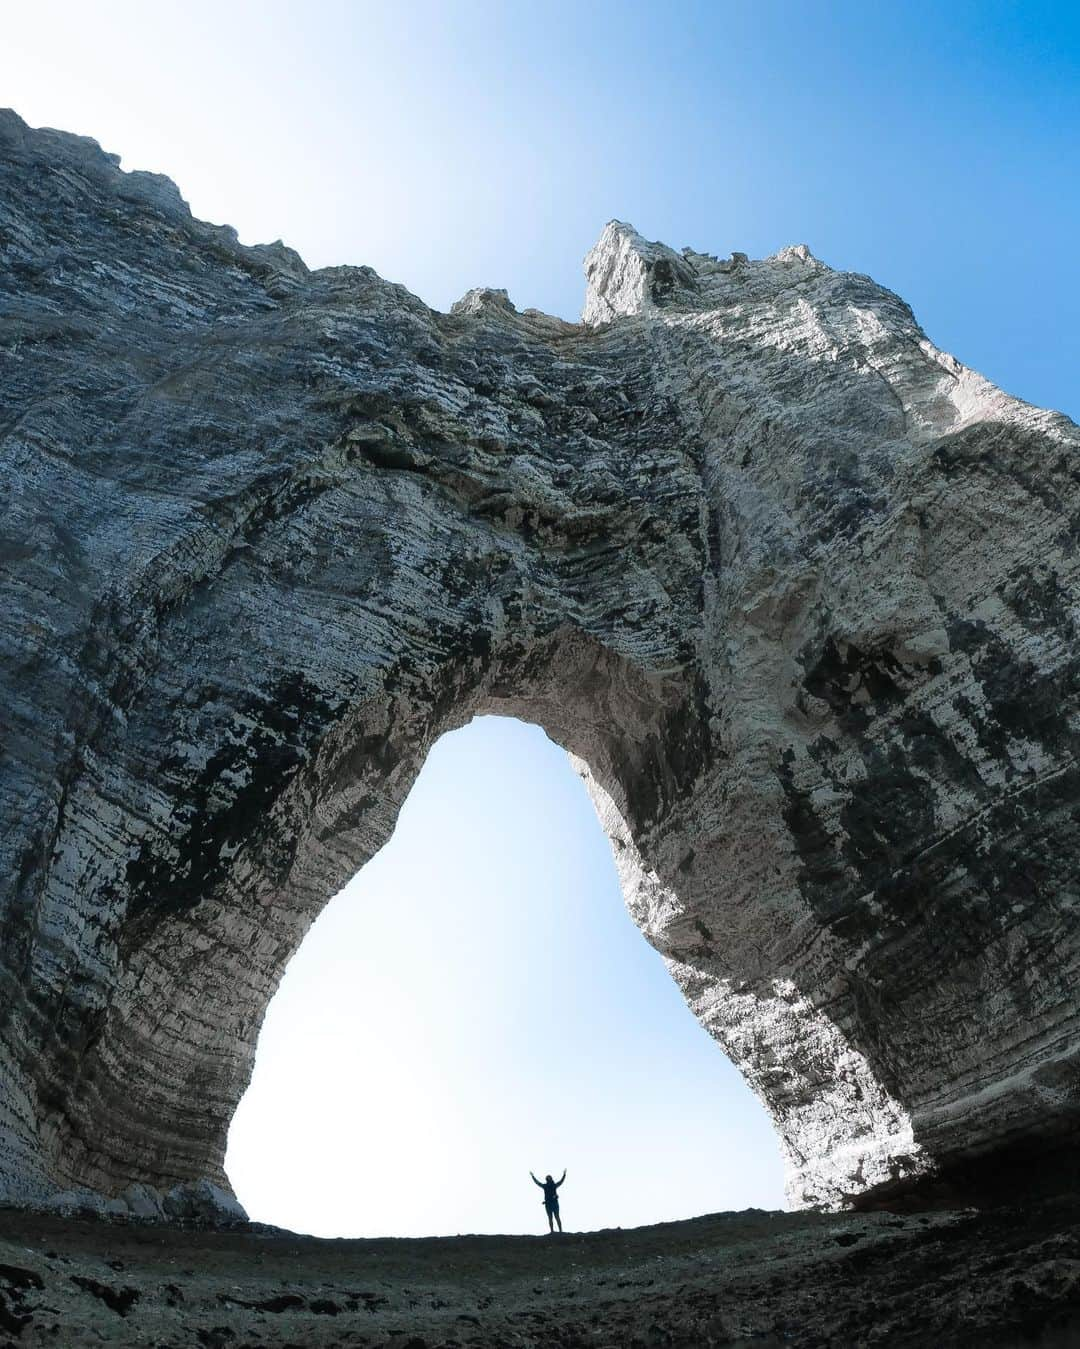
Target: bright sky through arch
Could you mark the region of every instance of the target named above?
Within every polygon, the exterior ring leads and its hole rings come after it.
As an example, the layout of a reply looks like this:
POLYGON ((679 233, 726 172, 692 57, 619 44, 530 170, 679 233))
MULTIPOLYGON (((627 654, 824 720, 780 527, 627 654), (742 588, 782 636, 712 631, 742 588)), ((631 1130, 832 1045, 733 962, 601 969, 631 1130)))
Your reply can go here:
POLYGON ((780 1148, 767 1114, 686 1007, 660 958, 641 937, 624 908, 608 843, 566 755, 536 727, 486 716, 438 741, 405 804, 392 840, 328 906, 291 964, 264 1026, 253 1082, 235 1117, 226 1168, 252 1218, 322 1235, 405 1235, 546 1230, 540 1194, 527 1175, 570 1170, 562 1195, 566 1230, 635 1225, 732 1208, 783 1206, 780 1148))

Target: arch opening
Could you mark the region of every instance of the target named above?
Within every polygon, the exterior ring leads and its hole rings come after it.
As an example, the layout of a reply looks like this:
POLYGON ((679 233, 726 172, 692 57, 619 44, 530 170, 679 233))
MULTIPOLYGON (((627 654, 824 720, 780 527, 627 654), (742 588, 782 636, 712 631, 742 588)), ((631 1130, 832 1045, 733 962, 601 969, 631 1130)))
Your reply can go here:
POLYGON ((410 668, 419 639, 409 632, 399 665, 368 675, 367 695, 332 702, 302 673, 269 679, 257 693, 188 712, 169 733, 195 761, 174 757, 169 771, 185 775, 194 805, 182 833, 173 818, 126 866, 127 903, 115 984, 69 1083, 39 1132, 47 1184, 126 1195, 132 1184, 160 1188, 209 1181, 228 1190, 224 1154, 230 1121, 248 1082, 263 1013, 293 953, 327 901, 383 846, 432 743, 478 714, 513 716, 539 725, 571 755, 611 842, 621 888, 633 921, 660 953, 693 1012, 767 1105, 781 1138, 793 1203, 836 1203, 847 1174, 861 1187, 890 1176, 897 1151, 912 1152, 908 1120, 830 1011, 791 979, 777 979, 777 960, 794 937, 774 854, 754 846, 762 808, 775 814, 776 802, 755 787, 748 801, 727 800, 715 770, 706 690, 678 670, 649 669, 570 625, 555 623, 531 641, 474 647, 457 627, 441 637, 454 657, 417 677, 410 668))
POLYGON ((540 1230, 543 1217, 526 1171, 571 1169, 563 1209, 569 1229, 638 1225, 724 1209, 783 1205, 780 1147, 765 1109, 690 1012, 659 956, 642 939, 626 911, 609 846, 580 778, 538 727, 487 715, 443 736, 430 752, 384 848, 330 901, 295 954, 266 1013, 250 1085, 233 1118, 225 1167, 238 1197, 254 1219, 327 1236, 452 1234, 467 1231, 540 1230))

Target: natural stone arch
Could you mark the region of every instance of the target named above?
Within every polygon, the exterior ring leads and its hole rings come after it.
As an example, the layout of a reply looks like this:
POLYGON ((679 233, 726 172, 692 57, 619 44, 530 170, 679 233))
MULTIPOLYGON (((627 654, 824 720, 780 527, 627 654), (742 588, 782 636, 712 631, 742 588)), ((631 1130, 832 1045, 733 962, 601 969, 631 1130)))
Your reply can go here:
POLYGON ((831 1202, 1020 1141, 1072 1132, 1076 1115, 1076 489, 1074 425, 1011 399, 930 345, 901 301, 866 278, 831 271, 800 247, 761 262, 674 253, 612 223, 591 255, 584 325, 514 310, 502 292, 478 291, 443 316, 365 269, 309 270, 284 247, 242 248, 231 233, 193 220, 167 180, 121 172, 91 141, 27 129, 9 114, 0 121, 5 303, 2 446, 12 505, 5 530, 4 779, 0 786, 0 1156, 3 1194, 23 1199, 78 1185, 114 1195, 132 1183, 220 1182, 226 1127, 249 1070, 259 1019, 284 964, 320 905, 381 844, 433 738, 477 712, 506 712, 538 723, 585 765, 633 914, 707 1024, 772 1111, 785 1146, 795 1202, 831 1202))

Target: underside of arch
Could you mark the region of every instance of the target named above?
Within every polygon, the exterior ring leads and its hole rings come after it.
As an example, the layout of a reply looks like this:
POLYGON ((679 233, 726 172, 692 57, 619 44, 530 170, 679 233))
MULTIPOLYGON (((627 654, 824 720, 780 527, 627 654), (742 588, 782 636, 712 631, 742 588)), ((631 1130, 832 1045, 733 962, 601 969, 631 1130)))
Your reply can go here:
POLYGON ((362 267, 310 271, 282 245, 254 249, 193 218, 167 180, 123 172, 90 141, 28 129, 9 113, 0 120, 5 302, 0 358, 1 446, 9 489, 3 619, 4 775, 0 787, 0 1196, 25 1201, 80 1187, 107 1195, 209 1180, 221 1186, 226 1127, 249 1075, 260 1020, 284 966, 322 904, 383 842, 429 747, 442 732, 486 711, 534 720, 578 759, 613 847, 630 910, 701 1018, 770 1109, 785 1147, 793 1202, 839 1205, 1018 1145, 1072 1138, 1078 1109, 1077 905, 1077 427, 1006 396, 929 343, 902 302, 864 277, 832 271, 799 247, 757 263, 664 249, 613 221, 590 256, 584 324, 517 312, 501 291, 474 291, 444 316, 362 267))

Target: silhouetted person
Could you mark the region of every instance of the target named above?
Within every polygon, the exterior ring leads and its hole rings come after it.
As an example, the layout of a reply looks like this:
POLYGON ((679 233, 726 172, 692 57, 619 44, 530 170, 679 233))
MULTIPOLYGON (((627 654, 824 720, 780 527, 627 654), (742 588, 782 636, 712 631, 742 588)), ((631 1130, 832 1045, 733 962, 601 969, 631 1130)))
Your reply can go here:
POLYGON ((566 1169, 557 1183, 549 1173, 541 1183, 530 1170, 530 1174, 534 1183, 544 1191, 544 1205, 549 1224, 549 1232, 554 1233, 554 1224, 558 1223, 559 1233, 563 1231, 559 1209, 558 1189, 566 1179, 566 1169))

